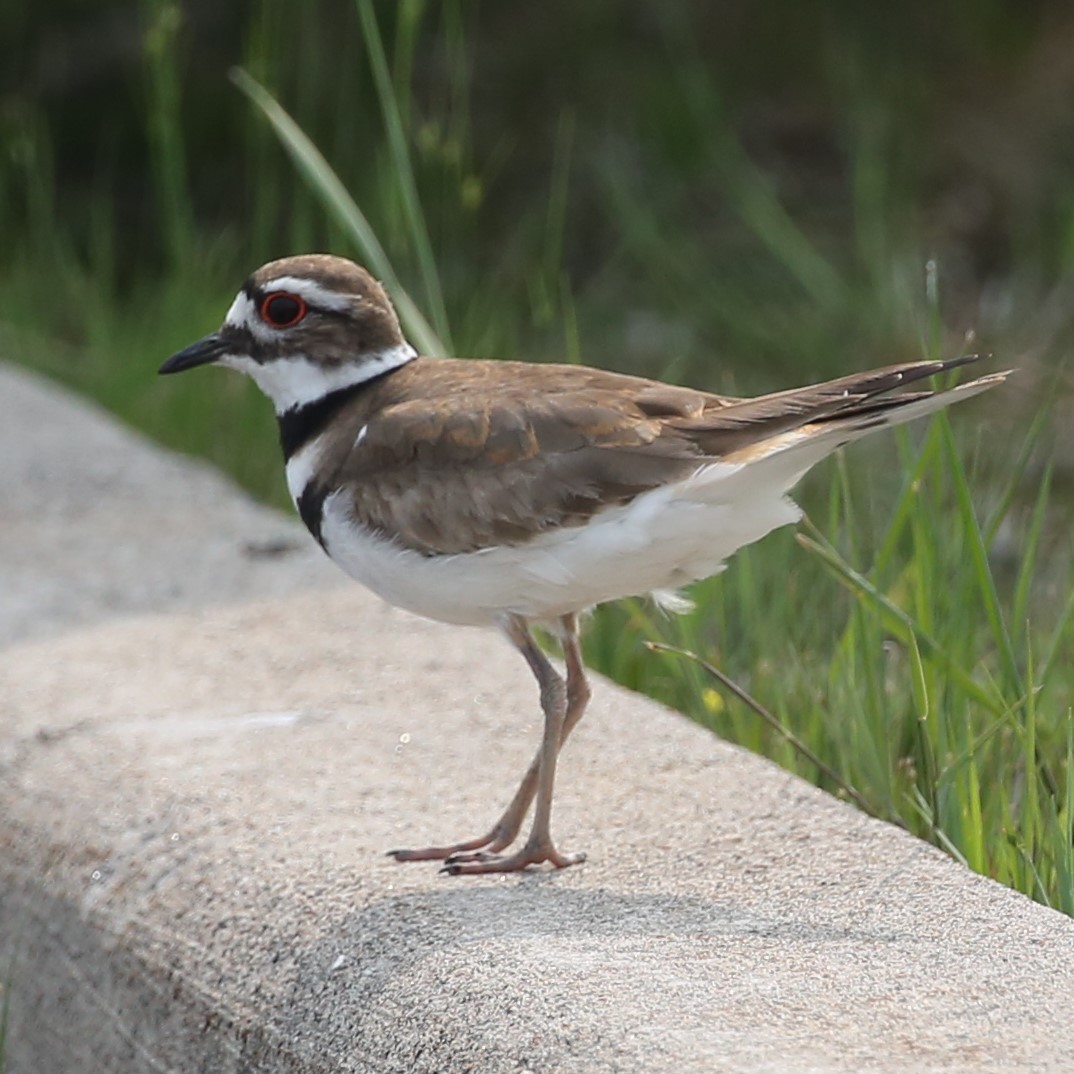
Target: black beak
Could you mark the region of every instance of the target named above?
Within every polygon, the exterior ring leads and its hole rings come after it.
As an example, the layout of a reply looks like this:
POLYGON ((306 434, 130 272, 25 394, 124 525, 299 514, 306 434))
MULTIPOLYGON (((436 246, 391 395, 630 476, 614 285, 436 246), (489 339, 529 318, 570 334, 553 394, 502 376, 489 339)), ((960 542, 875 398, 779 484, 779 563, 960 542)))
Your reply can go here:
POLYGON ((173 355, 162 364, 158 371, 159 374, 171 374, 214 362, 227 353, 230 348, 228 343, 217 333, 213 333, 194 343, 173 355))

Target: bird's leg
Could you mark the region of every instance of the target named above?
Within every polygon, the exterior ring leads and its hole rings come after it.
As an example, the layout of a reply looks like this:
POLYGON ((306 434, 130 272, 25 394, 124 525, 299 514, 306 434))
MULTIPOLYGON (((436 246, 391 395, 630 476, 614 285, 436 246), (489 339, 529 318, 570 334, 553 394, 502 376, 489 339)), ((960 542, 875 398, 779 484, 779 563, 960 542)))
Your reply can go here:
MULTIPOLYGON (((491 860, 516 839, 537 790, 540 766, 544 751, 543 744, 534 756, 512 800, 491 829, 483 836, 449 845, 414 849, 393 850, 388 853, 398 861, 449 860, 451 864, 491 860)), ((560 749, 585 711, 590 695, 581 653, 575 614, 561 616, 558 636, 563 646, 567 673, 566 684, 566 711, 562 721, 559 742, 560 749)), ((525 656, 540 684, 542 679, 528 653, 513 632, 513 626, 509 625, 507 632, 510 639, 525 656)), ((545 665, 550 676, 562 683, 555 671, 534 644, 524 623, 520 621, 523 631, 538 654, 538 665, 545 665)))
MULTIPOLYGON (((480 841, 475 840, 476 846, 456 846, 446 858, 450 863, 483 860, 502 851, 516 839, 536 792, 542 751, 539 747, 512 800, 489 834, 480 841)), ((566 680, 567 707, 562 726, 559 745, 561 749, 584 713, 591 695, 580 647, 576 616, 569 614, 561 617, 557 636, 562 644, 567 673, 566 680)))
POLYGON ((574 616, 563 616, 560 621, 568 670, 567 686, 535 642, 525 620, 512 616, 506 623, 506 633, 527 661, 538 682, 545 723, 541 746, 505 817, 520 805, 518 824, 524 815, 530 796, 537 795, 534 820, 529 837, 521 849, 506 857, 496 857, 487 851, 469 854, 464 851, 448 858, 443 870, 453 875, 464 875, 520 871, 530 866, 547 862, 557 869, 585 861, 584 853, 564 854, 557 850, 551 838, 550 825, 556 763, 561 746, 582 715, 589 696, 589 688, 585 679, 574 616))
POLYGON ((584 713, 591 696, 591 691, 586 677, 579 636, 576 616, 572 613, 561 617, 559 637, 563 647, 566 669, 567 709, 560 740, 561 748, 584 713))
MULTIPOLYGON (((447 860, 451 864, 474 861, 489 860, 515 841, 537 790, 539 770, 543 749, 539 748, 509 805, 488 834, 477 839, 451 846, 418 851, 393 852, 399 860, 419 860, 409 855, 420 854, 427 856, 424 860, 435 858, 447 860)), ((562 616, 557 634, 562 643, 567 672, 566 683, 567 706, 560 735, 560 750, 583 714, 591 695, 581 654, 575 614, 562 616)))

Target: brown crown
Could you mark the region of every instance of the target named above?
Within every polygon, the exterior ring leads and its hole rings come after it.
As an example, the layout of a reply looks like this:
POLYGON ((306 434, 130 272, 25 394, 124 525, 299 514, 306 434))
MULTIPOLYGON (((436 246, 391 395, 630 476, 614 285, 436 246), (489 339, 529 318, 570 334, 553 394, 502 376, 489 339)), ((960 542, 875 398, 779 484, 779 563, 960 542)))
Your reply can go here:
POLYGON ((288 276, 310 281, 347 302, 342 309, 319 308, 315 300, 309 302, 309 313, 305 320, 270 345, 251 340, 257 351, 253 356, 261 361, 272 360, 298 351, 329 366, 353 361, 360 356, 382 352, 405 342, 395 310, 384 288, 365 269, 346 259, 327 254, 310 254, 275 260, 262 266, 247 281, 243 288, 256 307, 260 306, 265 287, 273 281, 288 276))

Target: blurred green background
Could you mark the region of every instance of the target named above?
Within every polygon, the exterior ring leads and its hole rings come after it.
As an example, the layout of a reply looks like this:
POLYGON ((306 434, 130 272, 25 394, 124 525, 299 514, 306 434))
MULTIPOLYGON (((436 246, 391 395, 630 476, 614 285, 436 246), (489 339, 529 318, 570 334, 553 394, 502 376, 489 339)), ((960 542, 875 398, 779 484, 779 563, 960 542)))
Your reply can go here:
POLYGON ((900 360, 983 349, 1021 372, 1009 387, 933 426, 857 447, 806 481, 807 549, 787 531, 738 556, 728 574, 696 588, 697 612, 669 620, 637 601, 597 613, 587 641, 591 662, 843 795, 852 786, 870 810, 911 828, 977 869, 1074 913, 1074 739, 1071 732, 1070 410, 1064 369, 1074 322, 1074 8, 1063 0, 906 3, 552 0, 541 4, 348 0, 51 2, 0 8, 0 353, 70 383, 167 445, 207 455, 262 498, 286 504, 271 410, 247 381, 221 374, 157 382, 160 360, 216 325, 245 276, 264 259, 321 249, 366 259, 346 207, 326 197, 332 169, 383 244, 400 282, 454 353, 579 361, 748 394, 900 360), (834 780, 687 660, 645 651, 642 637, 697 648, 751 690, 840 774, 834 780), (296 168, 301 143, 268 122, 252 79, 265 88, 324 158, 296 168))

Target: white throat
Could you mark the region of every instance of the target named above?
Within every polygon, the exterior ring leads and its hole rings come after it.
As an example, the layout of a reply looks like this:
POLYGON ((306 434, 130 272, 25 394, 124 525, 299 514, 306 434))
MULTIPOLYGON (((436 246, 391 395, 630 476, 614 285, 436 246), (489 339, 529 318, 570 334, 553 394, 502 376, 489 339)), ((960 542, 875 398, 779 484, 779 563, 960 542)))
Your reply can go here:
POLYGON ((229 354, 218 359, 216 364, 239 371, 251 377, 263 393, 270 398, 278 415, 317 401, 337 390, 358 385, 413 360, 418 354, 409 344, 403 343, 383 351, 360 356, 343 365, 328 366, 299 354, 259 363, 245 355, 229 354))

